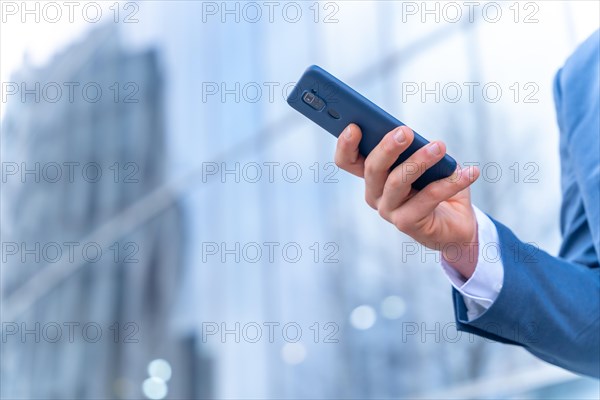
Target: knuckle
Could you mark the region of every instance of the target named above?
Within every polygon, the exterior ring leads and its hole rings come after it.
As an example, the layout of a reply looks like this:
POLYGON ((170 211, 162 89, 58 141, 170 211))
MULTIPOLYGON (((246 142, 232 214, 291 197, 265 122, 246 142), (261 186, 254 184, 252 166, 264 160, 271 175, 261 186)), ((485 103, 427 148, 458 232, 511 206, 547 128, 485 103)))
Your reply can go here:
POLYGON ((400 152, 397 144, 393 138, 392 137, 388 137, 383 140, 382 145, 382 151, 386 158, 393 158, 398 157, 398 156, 400 152))
POLYGON ((368 194, 366 194, 365 197, 365 201, 372 209, 377 210, 377 203, 375 199, 371 196, 368 194))
POLYGON ((406 161, 406 162, 402 164, 402 170, 401 168, 403 179, 407 180, 416 180, 416 179, 421 173, 421 168, 420 163, 413 161, 406 161))
POLYGON ((421 227, 420 231, 424 237, 431 238, 435 237, 436 230, 434 225, 432 224, 427 224, 422 227, 421 227))
POLYGON ((405 182, 404 176, 403 175, 396 172, 397 173, 391 173, 388 177, 386 184, 388 186, 395 189, 400 188, 405 182))
POLYGON ((436 182, 434 183, 429 185, 427 192, 427 196, 435 198, 440 198, 443 194, 443 188, 438 184, 434 184, 440 182, 436 182))
POLYGON ((394 148, 393 144, 391 142, 392 139, 388 137, 382 143, 382 148, 381 146, 383 153, 387 156, 389 156, 393 154, 395 149, 394 148))
POLYGON ((397 229, 402 232, 407 233, 408 227, 407 221, 406 220, 402 214, 395 214, 397 215, 393 218, 392 222, 397 229))
POLYGON ((423 154, 419 154, 416 158, 414 162, 415 168, 418 172, 418 173, 422 173, 426 171, 431 165, 431 164, 427 156, 423 154))
POLYGON ((364 166, 365 174, 372 174, 376 172, 376 169, 374 165, 373 166, 373 161, 368 156, 365 161, 364 166))
POLYGON ((389 211, 387 207, 384 207, 382 206, 377 209, 378 213, 381 218, 387 221, 389 221, 389 211))

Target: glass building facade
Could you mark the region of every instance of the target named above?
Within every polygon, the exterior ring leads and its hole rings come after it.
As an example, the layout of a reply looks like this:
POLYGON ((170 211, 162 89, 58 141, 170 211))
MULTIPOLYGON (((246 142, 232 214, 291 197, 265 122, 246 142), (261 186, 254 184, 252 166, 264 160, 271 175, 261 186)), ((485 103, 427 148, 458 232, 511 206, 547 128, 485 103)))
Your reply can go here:
POLYGON ((560 203, 558 137, 551 91, 553 75, 573 49, 598 26, 582 17, 599 9, 588 2, 483 2, 471 8, 462 3, 428 2, 242 2, 142 1, 115 3, 121 14, 103 2, 104 20, 86 27, 78 39, 41 67, 23 67, 9 79, 21 85, 76 82, 80 88, 92 82, 103 90, 100 100, 62 98, 56 103, 30 95, 9 97, 2 123, 3 186, 2 191, 3 292, 2 395, 7 398, 419 398, 547 398, 565 393, 594 398, 599 385, 540 362, 521 348, 496 343, 456 331, 449 283, 441 271, 438 254, 418 245, 383 220, 365 204, 362 182, 338 169, 333 163, 334 139, 287 106, 286 95, 308 64, 321 65, 429 139, 444 139, 450 153, 464 165, 478 162, 484 175, 472 190, 474 204, 555 255, 559 246, 558 213, 560 203), (56 241, 64 252, 67 242, 102 250, 101 262, 84 253, 54 263, 49 252, 56 241), (53 181, 42 173, 66 162, 78 169, 96 162, 78 178, 53 181), (21 171, 39 164, 39 182, 21 171), (61 327, 62 337, 54 342, 56 326, 61 327), (73 325, 74 341, 66 337, 73 325), (102 178, 88 175, 101 169, 102 178), (533 202, 542 193, 544 202, 533 202))

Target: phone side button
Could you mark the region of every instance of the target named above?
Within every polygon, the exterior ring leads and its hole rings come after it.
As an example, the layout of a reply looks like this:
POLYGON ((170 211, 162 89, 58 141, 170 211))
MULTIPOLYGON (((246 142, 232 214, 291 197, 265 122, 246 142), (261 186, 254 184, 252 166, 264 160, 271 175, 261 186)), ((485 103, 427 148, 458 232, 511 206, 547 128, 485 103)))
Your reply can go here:
POLYGON ((328 110, 328 114, 333 118, 336 119, 340 119, 340 114, 336 111, 333 109, 329 108, 328 110))

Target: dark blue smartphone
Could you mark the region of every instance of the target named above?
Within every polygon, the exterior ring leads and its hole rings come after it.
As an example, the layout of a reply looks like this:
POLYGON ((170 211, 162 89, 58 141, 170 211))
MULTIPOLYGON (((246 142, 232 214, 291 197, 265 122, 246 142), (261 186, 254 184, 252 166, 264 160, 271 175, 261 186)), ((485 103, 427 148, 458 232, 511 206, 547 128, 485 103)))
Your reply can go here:
MULTIPOLYGON (((359 153, 366 157, 377 145, 389 131, 404 124, 386 112, 344 83, 320 67, 313 65, 308 68, 297 83, 287 99, 288 104, 336 137, 340 135, 344 128, 351 123, 355 123, 361 128, 362 138, 359 147, 359 153)), ((430 183, 450 176, 455 170, 458 164, 452 157, 446 155, 440 161, 430 168, 413 183, 413 188, 420 190, 430 183)), ((403 152, 392 166, 392 169, 404 161, 417 150, 429 142, 414 131, 414 140, 407 150, 403 152)))

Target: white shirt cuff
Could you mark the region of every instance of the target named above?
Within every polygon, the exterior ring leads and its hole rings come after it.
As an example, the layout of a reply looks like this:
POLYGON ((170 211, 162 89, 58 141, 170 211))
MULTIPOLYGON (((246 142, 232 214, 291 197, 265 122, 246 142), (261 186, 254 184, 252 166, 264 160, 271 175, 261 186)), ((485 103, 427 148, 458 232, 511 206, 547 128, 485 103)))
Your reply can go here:
POLYGON ((462 294, 467 310, 467 316, 470 321, 482 315, 493 303, 502 289, 504 270, 500 255, 497 230, 492 220, 477 207, 473 206, 478 226, 478 257, 476 267, 472 276, 467 280, 441 257, 441 265, 453 287, 462 294))

